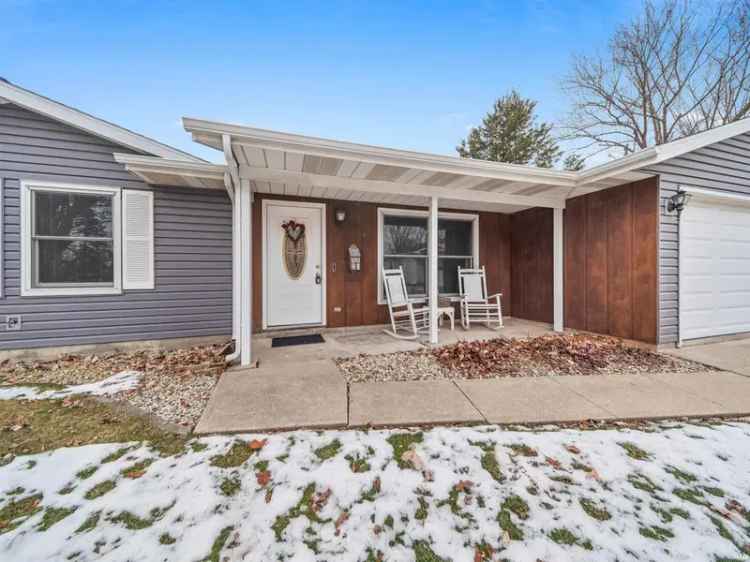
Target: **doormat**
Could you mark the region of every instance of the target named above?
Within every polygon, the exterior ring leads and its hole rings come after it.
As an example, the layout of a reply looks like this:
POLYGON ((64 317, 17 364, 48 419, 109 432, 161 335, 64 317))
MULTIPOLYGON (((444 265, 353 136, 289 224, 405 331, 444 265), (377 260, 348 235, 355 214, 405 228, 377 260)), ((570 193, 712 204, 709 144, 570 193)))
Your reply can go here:
POLYGON ((299 345, 319 343, 324 343, 325 341, 321 334, 312 334, 310 335, 303 335, 280 337, 276 337, 272 338, 272 347, 279 347, 299 345))

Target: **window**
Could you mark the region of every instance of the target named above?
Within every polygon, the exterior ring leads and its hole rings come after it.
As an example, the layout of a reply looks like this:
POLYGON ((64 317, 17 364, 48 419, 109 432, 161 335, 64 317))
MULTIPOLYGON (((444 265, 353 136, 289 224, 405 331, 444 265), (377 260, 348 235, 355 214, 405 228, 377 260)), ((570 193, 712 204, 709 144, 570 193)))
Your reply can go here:
POLYGON ((119 293, 121 289, 120 260, 120 190, 116 188, 65 186, 57 184, 31 184, 23 183, 22 241, 23 295, 94 294, 119 293))
MULTIPOLYGON (((427 213, 418 211, 408 211, 379 209, 379 230, 381 263, 379 269, 403 268, 408 290, 411 296, 426 295, 428 286, 428 263, 427 248, 428 242, 427 213)), ((438 290, 440 294, 455 294, 459 293, 457 267, 472 267, 478 260, 476 244, 478 229, 478 219, 477 215, 441 213, 438 218, 438 290)), ((380 286, 381 300, 385 300, 380 286)))

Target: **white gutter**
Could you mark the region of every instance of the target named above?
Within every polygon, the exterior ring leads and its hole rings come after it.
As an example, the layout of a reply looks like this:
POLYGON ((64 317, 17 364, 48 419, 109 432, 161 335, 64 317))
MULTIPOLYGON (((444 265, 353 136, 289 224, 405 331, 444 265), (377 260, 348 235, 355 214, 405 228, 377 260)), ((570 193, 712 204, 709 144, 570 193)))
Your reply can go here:
POLYGON ((239 190, 239 183, 237 169, 238 164, 234 158, 231 148, 231 136, 222 134, 223 149, 228 168, 228 170, 224 175, 224 181, 226 189, 232 203, 232 337, 236 347, 233 352, 225 357, 226 363, 234 363, 241 355, 241 315, 237 309, 237 305, 240 301, 240 266, 238 258, 241 252, 240 235, 239 206, 236 196, 235 187, 239 190))

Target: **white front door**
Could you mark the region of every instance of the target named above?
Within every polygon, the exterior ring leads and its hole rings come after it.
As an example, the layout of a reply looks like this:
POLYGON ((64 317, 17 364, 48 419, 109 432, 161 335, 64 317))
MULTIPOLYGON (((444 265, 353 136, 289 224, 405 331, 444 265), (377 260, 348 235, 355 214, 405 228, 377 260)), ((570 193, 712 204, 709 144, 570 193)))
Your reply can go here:
POLYGON ((750 332, 750 207, 732 203, 724 204, 710 200, 703 200, 696 196, 689 199, 680 221, 680 328, 681 340, 750 332))
POLYGON ((275 327, 324 324, 324 221, 325 205, 314 203, 263 200, 264 209, 264 235, 265 253, 264 264, 265 322, 267 327, 275 327))

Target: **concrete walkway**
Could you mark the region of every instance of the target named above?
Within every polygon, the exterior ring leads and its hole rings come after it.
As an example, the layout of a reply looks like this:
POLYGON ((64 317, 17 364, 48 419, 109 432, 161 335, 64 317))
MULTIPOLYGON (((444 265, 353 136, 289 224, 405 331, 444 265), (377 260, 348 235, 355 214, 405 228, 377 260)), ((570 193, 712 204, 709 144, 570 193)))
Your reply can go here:
POLYGON ((199 434, 293 429, 297 428, 376 427, 468 423, 529 424, 572 422, 590 420, 617 420, 750 415, 750 378, 732 373, 711 371, 687 374, 572 376, 512 378, 449 381, 445 380, 379 383, 355 383, 347 386, 332 361, 286 363, 283 370, 275 369, 236 370, 225 374, 220 381, 195 431, 199 434))
POLYGON ((712 343, 692 344, 676 349, 665 351, 667 353, 715 367, 726 371, 730 371, 750 377, 750 337, 741 339, 712 343))

